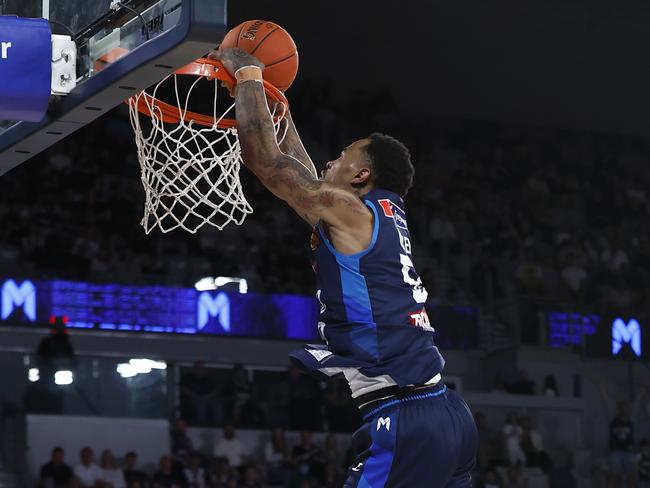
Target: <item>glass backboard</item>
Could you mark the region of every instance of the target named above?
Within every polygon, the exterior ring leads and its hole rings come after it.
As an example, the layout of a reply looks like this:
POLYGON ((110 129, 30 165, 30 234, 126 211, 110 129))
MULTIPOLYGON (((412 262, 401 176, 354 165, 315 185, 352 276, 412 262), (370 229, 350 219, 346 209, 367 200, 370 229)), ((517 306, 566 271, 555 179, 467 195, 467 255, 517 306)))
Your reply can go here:
POLYGON ((74 34, 78 50, 77 73, 77 86, 66 96, 51 98, 47 115, 42 121, 37 123, 0 120, 0 176, 121 103, 135 93, 155 83, 180 67, 202 56, 216 46, 225 35, 227 0, 103 0, 0 0, 0 15, 17 15, 21 17, 45 17, 51 21, 53 34, 74 34))

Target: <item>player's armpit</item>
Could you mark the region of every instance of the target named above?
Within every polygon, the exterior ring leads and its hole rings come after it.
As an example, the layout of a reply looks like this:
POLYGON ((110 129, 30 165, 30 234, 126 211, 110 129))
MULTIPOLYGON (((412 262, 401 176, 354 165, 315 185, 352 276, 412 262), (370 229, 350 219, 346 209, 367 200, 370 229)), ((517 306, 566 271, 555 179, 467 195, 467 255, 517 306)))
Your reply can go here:
POLYGON ((272 157, 251 168, 266 187, 277 196, 285 201, 305 220, 312 226, 321 220, 334 227, 358 226, 360 219, 372 220, 372 214, 356 195, 351 192, 315 178, 307 168, 294 158, 280 152, 272 157))

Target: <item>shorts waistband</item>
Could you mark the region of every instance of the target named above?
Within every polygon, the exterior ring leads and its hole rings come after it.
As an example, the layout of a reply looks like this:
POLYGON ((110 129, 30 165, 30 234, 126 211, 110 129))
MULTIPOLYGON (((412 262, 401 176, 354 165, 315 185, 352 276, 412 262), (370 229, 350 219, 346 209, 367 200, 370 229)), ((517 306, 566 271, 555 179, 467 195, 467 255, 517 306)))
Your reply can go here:
MULTIPOLYGON (((400 403, 404 403, 432 398, 442 395, 447 391, 447 387, 442 381, 434 385, 415 387, 397 388, 396 393, 390 393, 386 390, 395 390, 395 387, 386 388, 373 393, 384 393, 375 400, 366 400, 366 403, 362 405, 357 404, 361 412, 364 421, 385 409, 400 403)), ((356 399, 357 403, 360 398, 356 399)))

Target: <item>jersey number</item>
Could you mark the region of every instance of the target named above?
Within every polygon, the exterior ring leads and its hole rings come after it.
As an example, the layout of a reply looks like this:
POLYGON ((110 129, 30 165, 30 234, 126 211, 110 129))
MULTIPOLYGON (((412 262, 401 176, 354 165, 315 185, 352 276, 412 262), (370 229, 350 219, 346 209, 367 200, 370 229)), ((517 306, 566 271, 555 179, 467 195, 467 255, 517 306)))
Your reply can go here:
POLYGON ((415 275, 415 271, 414 266, 410 257, 405 254, 400 254, 400 261, 402 265, 402 273, 404 282, 412 286, 413 297, 416 303, 420 304, 424 304, 429 294, 423 286, 420 278, 413 279, 410 273, 412 269, 415 275))

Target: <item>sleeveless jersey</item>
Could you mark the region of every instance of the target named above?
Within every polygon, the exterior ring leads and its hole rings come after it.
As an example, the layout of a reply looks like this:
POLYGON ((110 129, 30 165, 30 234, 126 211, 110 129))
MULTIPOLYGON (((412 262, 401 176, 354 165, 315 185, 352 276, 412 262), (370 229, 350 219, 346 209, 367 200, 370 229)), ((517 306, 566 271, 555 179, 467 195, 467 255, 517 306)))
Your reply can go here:
POLYGON ((403 202, 399 195, 376 188, 361 198, 373 214, 373 228, 371 241, 367 249, 357 254, 345 255, 337 252, 320 223, 314 228, 311 241, 313 265, 317 278, 320 313, 318 326, 320 335, 326 345, 309 345, 291 354, 292 361, 304 370, 323 378, 343 373, 350 384, 353 397, 391 386, 425 385, 443 370, 444 360, 433 342, 433 332, 424 305, 428 295, 413 266, 410 239, 403 202))

